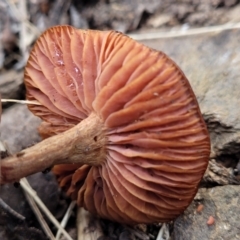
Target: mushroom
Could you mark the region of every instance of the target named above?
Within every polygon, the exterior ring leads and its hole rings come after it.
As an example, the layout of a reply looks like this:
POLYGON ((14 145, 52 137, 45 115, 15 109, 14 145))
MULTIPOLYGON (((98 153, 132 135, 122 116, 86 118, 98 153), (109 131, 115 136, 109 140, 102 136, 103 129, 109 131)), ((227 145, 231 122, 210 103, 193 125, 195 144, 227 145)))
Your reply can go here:
POLYGON ((61 187, 81 206, 100 217, 128 224, 162 222, 170 221, 183 212, 195 196, 200 181, 207 167, 210 151, 210 142, 207 129, 199 108, 196 98, 186 77, 176 64, 164 53, 151 49, 118 32, 110 31, 78 30, 70 26, 57 26, 49 29, 40 36, 31 52, 25 71, 25 82, 27 90, 27 99, 41 104, 29 105, 29 109, 44 121, 39 128, 43 141, 2 161, 1 166, 2 173, 0 183, 17 181, 22 177, 45 169, 52 166, 61 187))

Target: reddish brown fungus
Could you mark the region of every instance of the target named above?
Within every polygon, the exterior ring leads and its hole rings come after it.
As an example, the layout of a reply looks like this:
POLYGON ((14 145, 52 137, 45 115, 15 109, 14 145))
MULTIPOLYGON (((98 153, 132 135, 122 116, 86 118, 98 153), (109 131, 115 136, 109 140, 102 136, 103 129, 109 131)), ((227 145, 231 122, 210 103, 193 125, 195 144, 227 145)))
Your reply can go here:
POLYGON ((57 176, 60 186, 66 189, 68 195, 77 200, 78 204, 96 215, 116 221, 130 224, 139 223, 165 222, 173 219, 183 212, 192 200, 208 163, 210 148, 209 136, 194 94, 186 77, 173 61, 163 53, 149 48, 118 32, 108 31, 78 30, 69 26, 58 26, 49 29, 38 39, 30 55, 25 71, 25 79, 28 100, 37 100, 41 105, 30 105, 29 109, 43 120, 39 130, 45 140, 30 148, 24 150, 24 154, 17 155, 2 161, 2 170, 1 183, 18 181, 23 176, 54 166, 53 171, 57 176))

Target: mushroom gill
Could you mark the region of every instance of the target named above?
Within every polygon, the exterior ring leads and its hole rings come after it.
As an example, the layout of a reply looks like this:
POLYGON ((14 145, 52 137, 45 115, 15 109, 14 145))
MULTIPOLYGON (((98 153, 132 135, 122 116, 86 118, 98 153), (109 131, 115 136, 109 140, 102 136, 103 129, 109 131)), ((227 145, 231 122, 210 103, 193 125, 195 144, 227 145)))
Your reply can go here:
MULTIPOLYGON (((137 223, 165 222, 176 218, 189 205, 196 193, 198 185, 206 169, 210 152, 210 142, 206 126, 201 115, 197 101, 189 83, 184 74, 172 60, 163 53, 149 48, 118 32, 110 31, 79 30, 70 26, 58 26, 49 29, 38 39, 30 55, 25 71, 25 79, 28 100, 36 100, 42 105, 29 105, 29 109, 43 120, 39 130, 43 138, 48 138, 69 131, 77 125, 83 125, 79 133, 84 132, 84 137, 78 141, 78 145, 84 144, 83 155, 68 164, 67 157, 52 168, 56 175, 60 185, 73 199, 77 199, 78 205, 101 217, 124 223, 132 224, 137 223), (95 155, 85 159, 85 154, 92 150, 91 145, 95 143, 100 145, 94 146, 95 155), (92 143, 85 143, 85 139, 90 139, 92 143), (93 131, 89 130, 94 123, 93 131)), ((68 147, 68 143, 61 145, 61 151, 68 147)), ((77 134, 79 130, 74 130, 71 135, 77 134)))

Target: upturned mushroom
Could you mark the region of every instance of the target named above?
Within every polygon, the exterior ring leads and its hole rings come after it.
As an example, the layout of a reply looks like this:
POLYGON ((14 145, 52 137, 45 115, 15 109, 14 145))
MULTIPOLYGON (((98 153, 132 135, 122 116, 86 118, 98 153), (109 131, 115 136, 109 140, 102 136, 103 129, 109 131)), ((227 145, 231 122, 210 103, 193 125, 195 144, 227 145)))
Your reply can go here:
POLYGON ((78 205, 101 217, 128 224, 162 222, 170 221, 183 212, 195 196, 200 181, 207 167, 210 151, 210 142, 207 129, 199 108, 196 98, 186 77, 176 64, 165 54, 147 47, 118 32, 110 31, 79 30, 70 26, 57 26, 49 29, 40 36, 31 52, 25 71, 25 82, 27 90, 27 99, 39 103, 39 105, 29 105, 29 109, 43 121, 38 131, 45 140, 6 159, 1 162, 1 184, 16 181, 25 176, 52 167, 60 185, 72 198, 77 200, 78 205))

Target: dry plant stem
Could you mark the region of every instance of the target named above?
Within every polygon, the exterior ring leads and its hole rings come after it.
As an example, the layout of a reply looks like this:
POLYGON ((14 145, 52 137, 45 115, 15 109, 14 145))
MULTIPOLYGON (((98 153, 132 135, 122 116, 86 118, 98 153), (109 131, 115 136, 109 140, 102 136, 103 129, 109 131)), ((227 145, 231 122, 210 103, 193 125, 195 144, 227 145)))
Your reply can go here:
MULTIPOLYGON (((67 210, 64 216, 64 217, 61 222, 61 225, 64 229, 66 226, 68 221, 71 216, 73 208, 76 206, 76 201, 72 201, 67 210)), ((58 231, 56 235, 56 240, 59 240, 61 236, 61 234, 62 234, 60 229, 58 229, 58 231)))
POLYGON ((56 219, 44 204, 38 196, 36 192, 30 187, 26 179, 27 178, 22 178, 20 182, 21 187, 33 198, 39 207, 46 215, 53 224, 59 229, 61 229, 62 234, 63 233, 67 240, 73 240, 69 234, 67 233, 65 229, 63 229, 59 222, 56 219))
POLYGON ((221 25, 205 27, 196 28, 188 29, 183 29, 171 31, 163 32, 163 31, 148 33, 143 33, 129 34, 128 36, 138 41, 148 40, 157 39, 171 38, 187 36, 202 34, 208 33, 221 32, 226 30, 239 29, 240 27, 240 23, 233 23, 229 22, 229 23, 221 25))
POLYGON ((63 133, 56 135, 18 153, 1 161, 1 167, 0 184, 15 182, 22 178, 37 172, 39 172, 58 164, 67 163, 79 163, 91 165, 99 165, 105 158, 105 151, 106 139, 104 131, 104 126, 100 118, 96 114, 92 113, 89 117, 85 119, 77 125, 63 133))
POLYGON ((6 212, 10 214, 16 218, 17 219, 21 221, 24 221, 25 219, 25 217, 18 213, 5 203, 2 199, 1 197, 0 200, 0 208, 1 208, 6 212))
MULTIPOLYGON (((25 196, 29 204, 36 216, 43 230, 48 238, 48 239, 53 240, 55 240, 55 238, 46 222, 43 216, 34 200, 34 198, 26 192, 27 191, 23 188, 25 196)), ((25 181, 24 182, 25 186, 31 188, 31 187, 26 178, 25 178, 21 180, 25 181)))
POLYGON ((3 102, 7 103, 10 102, 24 104, 40 105, 42 105, 42 104, 36 101, 23 100, 9 99, 1 99, 2 104, 3 102))

